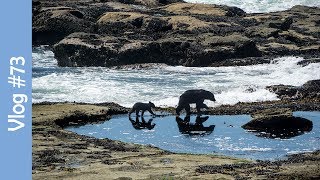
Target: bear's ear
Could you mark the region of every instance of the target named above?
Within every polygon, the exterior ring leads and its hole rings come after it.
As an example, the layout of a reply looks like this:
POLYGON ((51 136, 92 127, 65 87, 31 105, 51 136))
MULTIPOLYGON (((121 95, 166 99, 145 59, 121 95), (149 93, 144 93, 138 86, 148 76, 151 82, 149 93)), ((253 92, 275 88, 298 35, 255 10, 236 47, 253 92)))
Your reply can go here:
POLYGON ((149 100, 149 104, 152 104, 151 100, 150 102, 149 100))

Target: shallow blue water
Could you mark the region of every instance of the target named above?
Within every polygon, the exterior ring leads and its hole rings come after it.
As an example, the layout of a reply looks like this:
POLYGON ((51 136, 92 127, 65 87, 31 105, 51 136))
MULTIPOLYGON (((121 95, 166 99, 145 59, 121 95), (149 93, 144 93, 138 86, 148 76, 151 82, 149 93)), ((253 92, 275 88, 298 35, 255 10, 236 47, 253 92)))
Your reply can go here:
MULTIPOLYGON (((285 157, 285 155, 303 152, 308 152, 320 149, 320 112, 296 112, 293 114, 313 121, 313 127, 312 131, 287 139, 258 137, 256 132, 248 132, 240 127, 251 119, 249 115, 235 115, 209 116, 209 119, 202 123, 196 124, 196 116, 191 116, 190 120, 191 126, 183 126, 183 124, 178 125, 181 121, 176 121, 175 116, 168 116, 151 119, 151 116, 145 116, 145 123, 135 123, 136 118, 132 116, 132 122, 124 115, 118 116, 114 116, 111 120, 107 121, 102 124, 90 124, 78 127, 69 127, 65 129, 75 132, 79 134, 92 136, 98 138, 106 138, 140 144, 150 144, 157 147, 174 152, 186 153, 209 154, 217 154, 230 156, 250 159, 271 160, 280 159, 285 157), (215 125, 214 130, 212 125, 215 125)), ((139 122, 143 122, 139 117, 139 122)))

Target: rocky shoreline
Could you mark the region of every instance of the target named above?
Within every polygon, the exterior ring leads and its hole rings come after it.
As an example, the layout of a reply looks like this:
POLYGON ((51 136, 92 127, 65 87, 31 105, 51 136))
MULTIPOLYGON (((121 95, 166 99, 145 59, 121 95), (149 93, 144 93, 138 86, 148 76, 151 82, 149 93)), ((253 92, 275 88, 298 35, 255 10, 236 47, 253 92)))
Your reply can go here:
POLYGON ((142 1, 138 0, 100 1, 96 0, 76 1, 67 0, 61 1, 39 0, 33 2, 33 45, 46 44, 51 45, 60 66, 114 66, 141 63, 164 63, 168 65, 199 66, 226 66, 255 64, 268 62, 269 57, 274 57, 291 55, 296 56, 319 57, 320 53, 319 39, 320 35, 320 8, 315 7, 297 6, 285 11, 280 12, 249 14, 238 8, 225 6, 185 3, 180 0, 152 0, 142 1))
MULTIPOLYGON (((83 125, 87 123, 98 123, 110 119, 112 115, 119 114, 126 114, 130 110, 114 103, 100 103, 96 104, 82 103, 60 103, 44 102, 33 105, 33 179, 110 179, 216 179, 220 178, 231 179, 250 179, 254 178, 263 179, 288 179, 292 178, 299 179, 315 179, 320 177, 320 155, 319 151, 294 155, 289 156, 287 160, 269 161, 252 161, 220 156, 208 155, 176 154, 159 149, 155 147, 132 144, 106 139, 98 139, 77 134, 64 130, 64 127, 71 125, 83 125)), ((300 96, 297 98, 288 98, 288 96, 283 96, 283 91, 278 95, 286 98, 277 101, 250 103, 239 103, 233 106, 226 106, 211 108, 208 114, 252 114, 258 110, 262 110, 287 108, 296 111, 320 111, 320 100, 317 89, 320 87, 317 81, 311 81, 300 87, 295 87, 301 92, 309 92, 309 96, 300 96), (316 95, 312 95, 307 89, 313 89, 316 95)), ((157 111, 173 112, 174 108, 158 108, 157 111)), ((291 91, 286 91, 289 95, 291 91)), ((288 87, 289 90, 294 87, 288 87)))
POLYGON ((235 179, 267 178, 282 179, 294 178, 301 179, 313 179, 320 176, 319 165, 320 155, 319 151, 311 153, 305 153, 296 155, 292 155, 286 160, 272 162, 268 161, 259 161, 255 162, 241 159, 212 155, 202 155, 180 154, 173 153, 149 146, 145 146, 127 143, 106 139, 98 139, 73 133, 62 128, 69 125, 82 125, 88 123, 95 123, 109 119, 112 114, 117 113, 127 114, 127 109, 118 107, 112 103, 108 103, 95 105, 91 104, 63 103, 41 103, 43 104, 33 104, 33 179, 120 179, 166 179, 170 178, 179 179, 211 179, 216 178, 235 179))

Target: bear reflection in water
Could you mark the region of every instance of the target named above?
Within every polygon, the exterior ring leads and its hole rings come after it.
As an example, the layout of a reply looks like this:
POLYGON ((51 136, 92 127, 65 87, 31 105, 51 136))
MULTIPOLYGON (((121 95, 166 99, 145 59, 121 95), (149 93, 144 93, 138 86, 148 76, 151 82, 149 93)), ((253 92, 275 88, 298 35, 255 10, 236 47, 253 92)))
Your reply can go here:
POLYGON ((202 124, 207 120, 208 120, 209 116, 205 116, 203 117, 197 116, 195 122, 196 123, 191 123, 190 120, 190 116, 186 116, 183 121, 180 117, 176 117, 176 120, 179 130, 182 134, 197 135, 208 135, 212 133, 215 127, 215 125, 211 125, 206 127, 202 124))
MULTIPOLYGON (((209 116, 203 116, 205 117, 197 116, 195 122, 189 122, 191 121, 190 116, 187 116, 183 119, 179 117, 176 117, 176 121, 178 126, 179 132, 183 134, 194 135, 208 135, 212 133, 215 127, 215 125, 205 126, 202 124, 209 119, 209 116)), ((134 128, 134 129, 139 130, 146 129, 150 130, 154 129, 154 128, 156 124, 151 122, 154 120, 151 118, 147 121, 145 120, 143 116, 137 117, 136 117, 134 121, 129 115, 129 120, 134 128), (140 120, 141 117, 141 122, 140 120)))
POLYGON ((133 127, 138 130, 145 129, 152 130, 155 126, 156 124, 151 122, 154 120, 152 118, 150 119, 146 122, 143 116, 141 116, 141 121, 140 123, 139 118, 137 115, 135 121, 129 116, 129 119, 133 127))

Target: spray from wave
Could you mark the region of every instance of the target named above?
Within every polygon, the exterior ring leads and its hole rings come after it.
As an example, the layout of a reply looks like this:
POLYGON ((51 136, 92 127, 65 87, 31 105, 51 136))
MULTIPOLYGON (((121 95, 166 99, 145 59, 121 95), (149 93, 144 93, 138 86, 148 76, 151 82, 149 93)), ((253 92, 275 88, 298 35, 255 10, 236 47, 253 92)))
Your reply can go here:
POLYGON ((320 1, 318 0, 185 0, 186 2, 195 3, 215 4, 233 6, 239 7, 248 13, 255 13, 270 12, 281 11, 289 9, 294 6, 297 5, 313 6, 320 7, 320 1))

